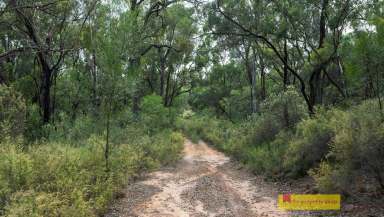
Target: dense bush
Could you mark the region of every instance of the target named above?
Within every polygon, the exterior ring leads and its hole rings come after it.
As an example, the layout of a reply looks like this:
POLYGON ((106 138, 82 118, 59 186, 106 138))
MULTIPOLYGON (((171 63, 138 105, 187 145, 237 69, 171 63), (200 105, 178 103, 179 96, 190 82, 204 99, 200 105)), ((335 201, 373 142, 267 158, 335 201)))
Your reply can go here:
POLYGON ((231 90, 228 96, 219 101, 220 106, 226 111, 227 116, 231 118, 233 120, 240 120, 250 113, 250 100, 251 92, 250 88, 246 87, 245 87, 238 90, 231 90))
POLYGON ((284 161, 285 163, 284 155, 287 149, 287 145, 286 141, 291 137, 290 132, 286 131, 281 131, 272 142, 268 143, 264 143, 258 146, 242 150, 246 155, 245 162, 248 167, 254 172, 258 174, 263 174, 267 176, 265 177, 276 179, 282 178, 284 174, 284 161))
POLYGON ((62 114, 58 115, 59 119, 53 124, 47 124, 42 127, 42 135, 46 140, 51 141, 67 143, 71 143, 73 145, 80 145, 84 144, 89 137, 93 134, 101 133, 105 126, 105 121, 96 120, 89 115, 80 116, 76 119, 72 120, 68 117, 62 113, 62 114))
POLYGON ((182 148, 183 138, 179 133, 164 132, 154 137, 145 137, 134 143, 122 144, 113 148, 110 158, 110 173, 105 173, 104 148, 104 140, 98 136, 89 137, 87 146, 75 147, 60 143, 46 143, 33 146, 27 151, 22 151, 16 144, 2 143, 0 147, 0 215, 11 216, 80 216, 97 216, 105 211, 109 203, 122 186, 140 173, 163 164, 171 163, 178 159, 182 148))
POLYGON ((179 119, 179 126, 185 134, 196 140, 203 139, 243 163, 255 173, 263 174, 270 178, 298 178, 310 174, 315 180, 320 191, 329 192, 342 192, 346 193, 352 189, 353 184, 363 177, 368 180, 375 180, 375 186, 384 189, 384 163, 382 159, 384 155, 384 127, 382 119, 382 113, 376 101, 367 101, 346 111, 339 109, 332 109, 318 108, 316 116, 308 117, 299 110, 290 111, 290 122, 295 124, 287 128, 281 120, 281 110, 285 104, 277 101, 265 108, 263 114, 253 116, 237 124, 216 118, 211 118, 207 115, 195 115, 179 119))
POLYGON ((0 132, 1 138, 0 136, 0 141, 7 136, 13 138, 15 138, 23 135, 25 128, 25 123, 26 105, 24 100, 20 94, 9 87, 0 84, 0 132))
POLYGON ((330 123, 330 115, 325 112, 320 112, 314 117, 308 118, 300 122, 297 126, 296 133, 295 137, 291 140, 287 140, 289 147, 285 156, 285 169, 289 172, 289 176, 296 177, 302 176, 306 175, 308 170, 313 167, 318 165, 318 164, 326 155, 329 151, 329 144, 334 136, 334 132, 330 123))
POLYGON ((209 130, 214 130, 212 125, 215 125, 216 119, 214 118, 208 117, 208 115, 204 115, 204 112, 201 113, 201 115, 196 115, 193 113, 187 114, 189 115, 184 115, 184 113, 188 113, 189 112, 185 112, 177 119, 176 123, 176 127, 181 130, 187 135, 188 135, 191 140, 197 143, 199 139, 202 139, 208 142, 209 142, 210 138, 209 139, 207 135, 209 130))
POLYGON ((157 95, 150 95, 145 97, 144 97, 141 104, 142 112, 141 118, 142 122, 147 129, 149 131, 154 132, 162 129, 169 128, 171 127, 173 123, 176 116, 174 109, 175 108, 168 107, 168 108, 163 105, 163 98, 157 95))
MULTIPOLYGON (((92 114, 80 115, 73 119, 63 112, 56 114, 54 123, 42 125, 39 112, 37 106, 29 106, 27 113, 27 128, 25 135, 30 144, 27 146, 14 140, 8 139, 0 142, 0 216, 80 216, 98 216, 102 215, 123 185, 141 173, 158 167, 162 165, 173 163, 179 159, 184 138, 181 134, 173 132, 170 128, 172 122, 169 110, 162 105, 161 97, 149 96, 143 99, 142 121, 133 120, 132 114, 130 110, 115 111, 111 117, 110 124, 110 144, 109 169, 107 173, 104 154, 106 134, 106 121, 104 116, 100 116, 96 119, 92 114)), ((10 113, 4 113, 7 120, 18 120, 10 113)), ((17 102, 18 97, 7 97, 17 102)), ((11 104, 13 109, 19 108, 15 105, 11 104)), ((8 95, 10 89, 6 89, 8 95)))
MULTIPOLYGON (((383 122, 380 118, 382 113, 376 101, 367 101, 362 104, 353 108, 348 112, 336 110, 331 120, 333 129, 335 134, 333 141, 330 145, 330 151, 327 158, 323 162, 319 168, 312 170, 311 174, 317 181, 319 189, 323 191, 328 191, 335 189, 345 192, 350 191, 352 186, 362 177, 367 179, 374 180, 378 187, 384 190, 384 164, 383 160, 384 152, 384 127, 383 122), (328 184, 329 180, 332 180, 332 185, 328 184)), ((365 188, 363 185, 358 188, 365 188)))
POLYGON ((169 164, 173 163, 178 160, 179 160, 181 151, 183 147, 183 143, 184 139, 180 133, 173 133, 170 131, 166 131, 157 134, 150 138, 150 142, 143 146, 144 151, 146 155, 151 157, 157 164, 169 164))
POLYGON ((42 138, 43 134, 43 124, 40 113, 40 109, 38 105, 36 104, 31 104, 27 106, 26 113, 26 127, 24 135, 25 140, 28 141, 34 141, 37 139, 42 138))
POLYGON ((287 90, 279 92, 278 94, 274 94, 268 97, 268 99, 264 101, 261 107, 261 113, 267 116, 271 116, 272 121, 274 121, 277 126, 281 128, 292 128, 299 122, 304 118, 308 116, 305 102, 297 91, 293 86, 288 86, 287 90))
MULTIPOLYGON (((42 138, 26 146, 17 140, 6 139, 0 142, 0 216, 20 217, 29 216, 52 216, 85 217, 102 215, 123 185, 141 173, 158 167, 161 165, 173 163, 179 159, 184 138, 181 134, 172 132, 169 128, 169 116, 163 116, 169 112, 155 96, 151 96, 143 102, 150 110, 143 110, 143 121, 132 121, 131 112, 115 112, 111 121, 109 168, 109 172, 106 172, 104 155, 105 141, 105 127, 103 118, 96 120, 92 116, 84 115, 72 120, 63 113, 57 115, 55 123, 46 125, 39 129, 33 130, 41 123, 32 105, 27 113, 27 128, 26 135, 28 139, 35 138, 42 138)), ((9 123, 12 131, 8 135, 16 135, 15 127, 23 126, 24 115, 24 104, 20 97, 9 89, 1 87, 1 123, 9 123)), ((1 128, 3 136, 5 128, 1 128)), ((17 135, 22 136, 21 130, 17 135)))

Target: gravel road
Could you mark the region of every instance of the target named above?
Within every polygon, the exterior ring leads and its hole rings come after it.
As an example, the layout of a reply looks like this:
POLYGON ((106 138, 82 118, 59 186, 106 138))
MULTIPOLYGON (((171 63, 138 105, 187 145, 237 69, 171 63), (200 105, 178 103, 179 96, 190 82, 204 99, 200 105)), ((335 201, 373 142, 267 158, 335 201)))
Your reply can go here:
POLYGON ((130 185, 124 191, 124 197, 117 202, 105 217, 262 217, 287 216, 289 215, 278 210, 276 204, 276 200, 277 192, 273 192, 273 187, 265 183, 260 179, 240 169, 238 165, 230 161, 230 159, 223 154, 211 148, 202 142, 195 144, 187 140, 184 145, 184 157, 176 167, 163 169, 159 171, 148 174, 143 180, 130 185))

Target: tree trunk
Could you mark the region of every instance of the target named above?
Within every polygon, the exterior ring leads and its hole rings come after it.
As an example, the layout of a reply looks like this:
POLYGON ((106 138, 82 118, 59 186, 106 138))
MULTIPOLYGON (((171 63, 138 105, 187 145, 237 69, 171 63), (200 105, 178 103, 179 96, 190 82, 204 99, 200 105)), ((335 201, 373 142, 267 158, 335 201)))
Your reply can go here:
POLYGON ((41 63, 42 67, 43 67, 42 71, 41 80, 42 81, 41 88, 40 104, 42 109, 43 115, 43 122, 45 123, 49 123, 51 115, 51 90, 52 82, 51 80, 52 72, 48 65, 44 63, 41 63))
POLYGON ((252 112, 253 114, 257 113, 257 100, 256 96, 257 98, 256 89, 256 73, 254 69, 252 75, 252 83, 251 87, 252 107, 252 112))
POLYGON ((106 129, 106 140, 104 156, 105 158, 105 168, 106 172, 108 172, 110 171, 109 162, 110 143, 110 121, 112 109, 112 102, 107 102, 109 103, 108 108, 107 114, 106 129))
POLYGON ((164 92, 165 85, 166 67, 166 62, 168 55, 170 51, 169 48, 163 56, 162 49, 163 48, 158 48, 159 59, 160 63, 160 84, 159 93, 161 97, 164 97, 165 91, 164 92))
POLYGON ((52 106, 52 122, 55 123, 55 117, 56 103, 57 87, 57 75, 55 75, 53 79, 53 87, 54 87, 53 91, 52 106))
MULTIPOLYGON (((322 71, 327 67, 327 63, 319 63, 312 72, 309 83, 310 83, 310 103, 314 106, 322 103, 323 88, 322 87, 322 76, 323 78, 322 71)), ((326 12, 329 2, 329 0, 324 0, 322 1, 320 17, 319 34, 319 40, 318 49, 324 48, 324 44, 326 36, 326 12)))
POLYGON ((0 65, 0 84, 6 84, 6 79, 4 75, 3 76, 3 72, 5 72, 5 71, 1 64, 0 65))
POLYGON ((261 98, 263 101, 266 100, 266 77, 265 66, 263 60, 261 56, 259 56, 260 60, 260 65, 261 81, 261 98))
MULTIPOLYGON (((93 49, 92 58, 92 66, 90 72, 91 70, 92 88, 92 102, 95 112, 99 105, 100 105, 98 100, 97 91, 97 63, 95 51, 93 49)), ((96 115, 96 112, 95 113, 96 115)))
POLYGON ((160 96, 164 97, 162 96, 164 96, 164 91, 165 75, 165 62, 163 58, 161 58, 160 63, 160 96))
POLYGON ((253 114, 257 113, 257 104, 256 81, 256 54, 253 48, 252 50, 250 45, 244 45, 245 49, 245 55, 243 56, 245 63, 246 71, 251 91, 250 101, 251 113, 253 114), (251 56, 253 51, 253 60, 250 59, 250 54, 251 56))
POLYGON ((290 77, 288 67, 289 56, 288 52, 287 43, 287 39, 285 39, 284 44, 284 63, 285 61, 283 69, 284 73, 283 78, 284 76, 283 80, 284 84, 283 83, 284 87, 284 92, 288 86, 289 84, 290 86, 290 77))
POLYGON ((139 105, 140 97, 139 97, 137 92, 135 93, 134 94, 132 100, 132 110, 134 121, 138 121, 139 119, 140 108, 139 105))
POLYGON ((341 83, 341 90, 343 90, 345 98, 346 96, 347 98, 349 94, 348 93, 346 81, 345 76, 343 63, 341 58, 338 54, 337 59, 337 65, 339 70, 339 74, 341 83))
POLYGON ((167 77, 166 86, 165 88, 166 90, 164 98, 164 106, 166 107, 170 106, 170 94, 171 78, 171 70, 168 70, 167 77))
POLYGON ((252 49, 253 53, 253 59, 250 72, 251 74, 251 93, 252 113, 255 114, 256 114, 258 109, 257 108, 257 83, 256 78, 257 80, 256 63, 256 56, 255 49, 252 49))
MULTIPOLYGON (((284 44, 284 57, 285 63, 283 69, 283 87, 284 91, 287 91, 287 89, 290 84, 290 79, 288 67, 289 56, 288 51, 287 43, 287 39, 285 39, 284 44)), ((283 117, 285 125, 286 128, 290 128, 290 121, 288 103, 289 103, 288 100, 284 100, 283 111, 283 117)))
POLYGON ((36 31, 31 18, 27 16, 18 8, 17 1, 11 1, 11 4, 15 9, 16 14, 21 18, 26 29, 26 33, 31 41, 40 49, 37 52, 37 57, 42 71, 41 71, 40 104, 42 110, 43 116, 43 123, 49 123, 51 115, 51 96, 50 92, 52 84, 52 77, 54 69, 50 67, 49 53, 48 51, 44 51, 43 48, 44 47, 36 31))

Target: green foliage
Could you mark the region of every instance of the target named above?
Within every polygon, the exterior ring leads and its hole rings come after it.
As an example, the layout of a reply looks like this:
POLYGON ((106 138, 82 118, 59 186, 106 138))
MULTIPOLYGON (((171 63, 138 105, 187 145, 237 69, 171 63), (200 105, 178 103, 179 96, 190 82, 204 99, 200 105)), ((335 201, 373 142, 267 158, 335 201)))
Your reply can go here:
MULTIPOLYGON (((384 65, 382 64, 382 60, 384 57, 384 50, 382 44, 384 32, 380 31, 377 34, 369 32, 358 31, 352 36, 355 36, 344 44, 342 49, 346 54, 345 60, 346 64, 346 79, 348 83, 348 90, 352 96, 361 96, 370 98, 382 96, 382 81, 384 65)), ((380 30, 380 21, 377 28, 380 30)))
POLYGON ((164 106, 162 97, 155 95, 151 95, 144 97, 141 104, 142 112, 143 113, 141 118, 144 125, 146 127, 151 131, 158 131, 162 129, 169 128, 172 124, 174 121, 176 115, 174 109, 169 107, 170 108, 168 108, 164 106))
POLYGON ((6 137, 14 138, 22 136, 24 133, 25 128, 26 104, 20 93, 17 92, 11 88, 0 84, 0 136, 1 134, 0 141, 6 137))
POLYGON ((314 171, 312 174, 318 181, 319 188, 325 191, 329 190, 328 185, 323 183, 325 179, 329 176, 337 177, 334 181, 333 187, 338 189, 344 192, 348 192, 360 176, 367 176, 371 179, 375 179, 378 187, 384 189, 383 181, 384 167, 382 159, 384 155, 384 150, 382 145, 384 141, 384 134, 382 121, 378 121, 378 117, 381 117, 382 113, 376 101, 367 101, 362 104, 353 108, 349 112, 340 111, 336 111, 332 119, 332 125, 335 135, 331 145, 331 149, 324 164, 328 169, 325 175, 322 168, 314 171))
POLYGON ((150 143, 147 143, 143 148, 146 155, 151 156, 157 164, 171 164, 175 162, 180 159, 181 155, 181 151, 183 148, 184 137, 179 133, 173 133, 166 131, 158 134, 154 136, 150 139, 150 143))
POLYGON ((318 168, 314 168, 309 171, 309 173, 314 179, 316 183, 316 186, 319 191, 324 192, 331 193, 336 191, 337 189, 337 182, 339 175, 340 177, 340 173, 337 175, 334 171, 334 170, 329 163, 324 162, 320 163, 320 164, 318 168))
POLYGON ((27 106, 26 115, 26 125, 25 136, 26 140, 30 141, 34 141, 42 137, 43 136, 43 132, 42 128, 43 124, 41 118, 40 112, 40 108, 36 104, 32 104, 32 105, 27 106))
POLYGON ((288 86, 287 90, 276 93, 271 94, 265 101, 262 106, 262 111, 265 115, 269 115, 274 116, 275 120, 280 127, 286 127, 290 128, 296 125, 300 121, 308 116, 307 113, 306 105, 303 99, 298 92, 294 86, 288 86))
MULTIPOLYGON (((136 129, 136 133, 142 136, 130 140, 124 139, 130 143, 115 144, 111 151, 110 160, 110 172, 105 173, 104 146, 104 137, 95 135, 89 137, 84 144, 75 146, 60 142, 47 142, 30 146, 27 151, 20 149, 18 145, 10 142, 0 144, 0 215, 16 217, 33 216, 77 216, 81 217, 98 216, 103 214, 120 189, 128 182, 143 172, 154 169, 161 165, 172 163, 179 159, 184 139, 180 134, 169 131, 164 131, 152 136, 145 136, 145 131, 136 129)), ((124 132, 131 132, 130 127, 124 132)))
POLYGON ((247 157, 244 159, 247 159, 246 163, 252 171, 258 174, 265 174, 267 177, 277 179, 282 178, 285 172, 284 167, 285 160, 283 156, 285 155, 287 148, 287 141, 291 137, 290 132, 281 131, 272 142, 268 143, 264 143, 258 146, 254 147, 250 147, 249 150, 243 150, 247 157))
POLYGON ((225 139, 228 138, 225 129, 232 125, 227 121, 215 118, 212 118, 212 113, 208 111, 204 111, 202 115, 195 115, 187 118, 183 118, 183 115, 179 117, 176 122, 176 127, 179 129, 193 141, 197 142, 201 139, 216 146, 220 149, 223 149, 225 144, 225 139))
POLYGON ((305 175, 307 171, 317 165, 326 155, 329 151, 329 144, 334 135, 334 132, 330 123, 330 115, 326 114, 318 113, 315 117, 309 118, 304 120, 298 124, 295 137, 289 142, 289 147, 287 152, 285 155, 285 166, 288 171, 290 176, 301 176, 305 175))
POLYGON ((250 92, 249 88, 243 88, 239 90, 232 90, 229 95, 229 96, 225 97, 219 102, 222 107, 223 108, 224 108, 228 116, 233 120, 239 120, 243 119, 246 115, 250 113, 250 92))
MULTIPOLYGON (((296 123, 296 128, 284 128, 278 115, 276 107, 272 106, 261 115, 254 116, 243 122, 234 124, 224 120, 213 118, 208 115, 196 115, 178 120, 178 126, 187 135, 195 141, 202 139, 210 143, 219 149, 229 154, 244 164, 256 173, 265 175, 271 178, 298 178, 309 174, 315 179, 318 189, 323 192, 347 192, 352 188, 352 184, 362 176, 367 177, 372 180, 376 180, 377 186, 383 188, 384 165, 381 158, 384 154, 382 145, 384 140, 384 130, 382 122, 378 121, 378 117, 382 117, 382 113, 376 101, 367 101, 362 104, 354 107, 347 111, 336 109, 327 110, 319 108, 317 114, 311 118, 298 114, 299 117, 307 117, 296 123)), ((271 105, 279 105, 278 102, 271 105)))
POLYGON ((51 141, 61 142, 66 143, 70 143, 74 145, 82 145, 87 143, 87 139, 93 134, 97 133, 101 133, 103 128, 103 122, 97 121, 89 115, 87 116, 81 116, 73 121, 62 112, 59 116, 59 121, 55 124, 47 124, 42 127, 42 134, 44 139, 51 141))
POLYGON ((203 127, 205 119, 201 117, 192 116, 192 117, 185 118, 183 117, 178 118, 176 124, 177 128, 179 129, 189 137, 193 142, 197 142, 202 138, 203 134, 203 127))

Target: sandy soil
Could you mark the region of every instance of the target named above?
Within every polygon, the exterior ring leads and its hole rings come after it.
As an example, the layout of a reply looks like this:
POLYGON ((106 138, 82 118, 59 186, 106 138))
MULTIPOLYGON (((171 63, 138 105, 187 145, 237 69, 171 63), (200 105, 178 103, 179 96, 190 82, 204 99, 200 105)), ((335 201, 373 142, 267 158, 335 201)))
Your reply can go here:
POLYGON ((117 202, 105 217, 234 217, 267 216, 271 217, 276 216, 289 216, 288 214, 278 210, 276 203, 277 192, 272 191, 273 187, 265 183, 260 179, 242 170, 225 155, 209 147, 204 143, 194 144, 189 141, 185 141, 184 156, 180 163, 175 168, 167 168, 150 174, 143 180, 128 186, 124 193, 124 197, 117 202))

